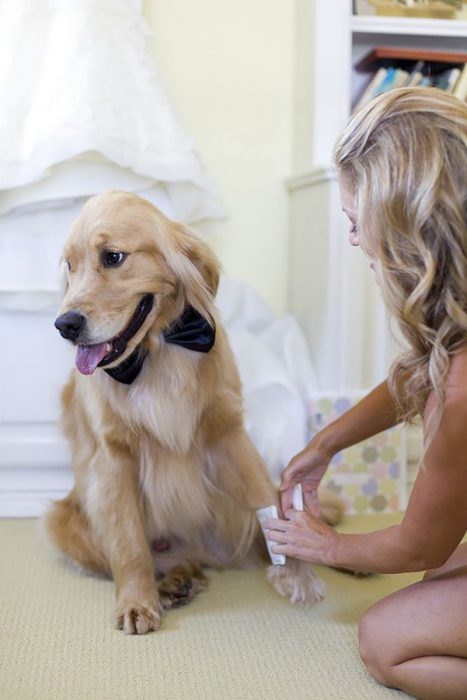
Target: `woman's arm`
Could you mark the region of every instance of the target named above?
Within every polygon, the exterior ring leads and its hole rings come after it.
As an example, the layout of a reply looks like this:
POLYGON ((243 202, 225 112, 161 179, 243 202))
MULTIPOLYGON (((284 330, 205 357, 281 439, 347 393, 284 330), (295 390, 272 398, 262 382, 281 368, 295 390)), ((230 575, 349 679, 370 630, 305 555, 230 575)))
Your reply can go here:
POLYGON ((318 441, 320 446, 329 453, 334 454, 348 447, 358 443, 378 433, 397 425, 401 420, 398 414, 395 401, 388 387, 386 379, 348 411, 335 421, 318 433, 314 440, 318 441))
POLYGON ((466 392, 450 391, 447 396, 442 420, 428 448, 416 479, 404 518, 399 526, 366 535, 341 535, 335 543, 333 557, 345 567, 359 565, 370 570, 382 573, 425 570, 442 565, 458 545, 467 530, 467 396, 462 395, 466 392))
POLYGON ((393 426, 399 422, 395 402, 385 381, 374 389, 355 406, 314 436, 308 445, 293 458, 282 474, 280 490, 282 511, 286 512, 291 508, 293 491, 296 484, 301 483, 303 491, 305 506, 312 513, 319 516, 319 503, 317 495, 318 486, 334 454, 375 434, 393 426))
POLYGON ((308 513, 287 512, 288 521, 277 520, 269 522, 270 532, 267 537, 276 541, 275 551, 306 560, 345 568, 384 573, 424 570, 441 565, 449 557, 461 540, 467 529, 467 387, 462 389, 457 381, 453 389, 448 386, 442 420, 426 452, 413 489, 405 516, 400 525, 367 534, 357 535, 339 534, 308 513))

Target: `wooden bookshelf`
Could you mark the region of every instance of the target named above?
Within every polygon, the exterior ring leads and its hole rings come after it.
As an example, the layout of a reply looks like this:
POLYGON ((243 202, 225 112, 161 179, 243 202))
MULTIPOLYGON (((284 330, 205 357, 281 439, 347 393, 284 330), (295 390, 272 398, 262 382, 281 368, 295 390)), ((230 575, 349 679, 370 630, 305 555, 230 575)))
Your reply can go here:
POLYGON ((467 52, 454 52, 430 50, 414 48, 402 48, 391 46, 385 46, 381 47, 376 47, 354 65, 355 70, 359 72, 369 72, 374 71, 379 67, 389 62, 396 63, 411 63, 419 61, 423 61, 431 64, 435 63, 444 64, 462 64, 467 63, 467 52))
POLYGON ((464 38, 467 34, 467 22, 459 20, 444 20, 425 18, 419 19, 399 17, 389 17, 357 15, 353 15, 350 20, 350 27, 353 34, 368 34, 373 35, 377 34, 423 36, 432 36, 437 37, 441 36, 454 38, 455 37, 464 38))

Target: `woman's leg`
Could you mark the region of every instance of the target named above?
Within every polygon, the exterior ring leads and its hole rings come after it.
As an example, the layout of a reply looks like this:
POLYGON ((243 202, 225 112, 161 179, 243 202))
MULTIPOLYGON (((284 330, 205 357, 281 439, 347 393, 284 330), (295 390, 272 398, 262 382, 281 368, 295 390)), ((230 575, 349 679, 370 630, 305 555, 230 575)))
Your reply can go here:
POLYGON ((393 594, 371 607, 362 619, 360 626, 360 653, 369 673, 381 684, 403 690, 421 700, 465 700, 467 696, 467 550, 464 546, 450 559, 453 569, 446 565, 435 572, 430 572, 426 579, 393 594))
POLYGON ((460 544, 446 562, 440 567, 433 569, 427 571, 424 576, 424 581, 440 575, 457 568, 467 565, 467 542, 464 543, 460 544))

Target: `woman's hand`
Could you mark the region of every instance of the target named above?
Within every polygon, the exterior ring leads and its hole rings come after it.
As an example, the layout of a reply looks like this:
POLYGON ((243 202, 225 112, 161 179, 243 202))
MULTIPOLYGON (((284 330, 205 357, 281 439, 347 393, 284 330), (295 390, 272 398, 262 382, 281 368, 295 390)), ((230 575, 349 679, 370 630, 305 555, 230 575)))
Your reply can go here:
POLYGON ((321 516, 317 490, 320 482, 334 454, 319 446, 314 439, 299 453, 294 457, 283 472, 280 489, 281 495, 281 506, 284 514, 292 508, 292 498, 294 487, 301 482, 305 509, 317 517, 321 516))
POLYGON ((269 519, 265 521, 266 535, 267 539, 278 543, 272 547, 272 551, 309 562, 321 564, 333 565, 334 549, 339 534, 332 528, 306 511, 299 511, 291 510, 286 513, 287 520, 275 519, 269 519))

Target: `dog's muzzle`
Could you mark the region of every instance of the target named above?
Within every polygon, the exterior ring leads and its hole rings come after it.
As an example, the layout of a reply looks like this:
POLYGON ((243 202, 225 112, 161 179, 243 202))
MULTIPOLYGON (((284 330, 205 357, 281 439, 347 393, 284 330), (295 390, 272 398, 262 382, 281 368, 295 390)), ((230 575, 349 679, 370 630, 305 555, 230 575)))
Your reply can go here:
POLYGON ((153 294, 146 294, 141 300, 136 309, 128 325, 122 333, 118 335, 111 341, 112 348, 110 352, 99 362, 98 366, 101 367, 107 366, 116 360, 126 351, 128 343, 140 329, 153 307, 154 299, 153 294))
MULTIPOLYGON (((126 350, 129 342, 140 329, 153 307, 154 299, 153 294, 146 294, 141 299, 129 323, 123 332, 106 342, 92 345, 79 345, 79 337, 86 327, 86 318, 77 311, 70 311, 56 319, 55 325, 63 337, 78 344, 76 363, 77 368, 82 374, 91 375, 97 367, 103 367, 110 376, 121 383, 130 384, 138 375, 147 353, 140 346, 118 365, 111 368, 106 368, 118 359, 126 350)), ((176 345, 188 350, 200 353, 208 353, 214 345, 216 336, 216 327, 213 318, 209 321, 189 304, 180 317, 176 318, 162 334, 166 343, 176 345)))
POLYGON ((82 333, 86 325, 86 319, 84 315, 76 311, 70 311, 57 318, 54 324, 59 331, 62 337, 71 341, 76 341, 81 333, 82 333))
POLYGON ((86 344, 80 344, 80 338, 83 338, 86 325, 86 317, 78 311, 72 310, 58 317, 55 322, 55 326, 64 338, 77 344, 76 367, 82 374, 89 375, 93 373, 97 367, 104 367, 116 361, 126 350, 129 342, 140 329, 153 307, 154 299, 153 295, 148 293, 142 297, 125 329, 112 339, 104 342, 90 345, 86 344))

